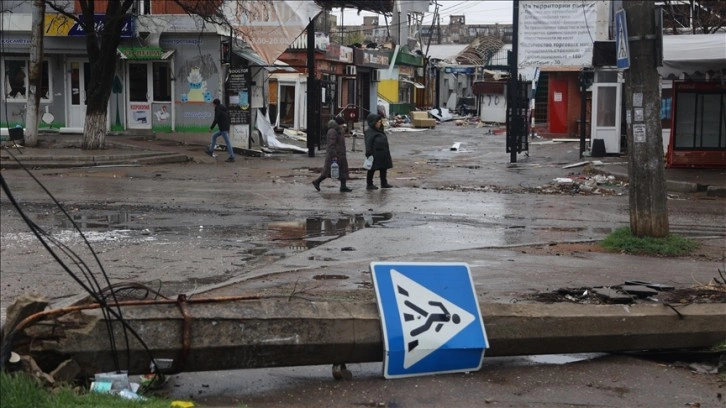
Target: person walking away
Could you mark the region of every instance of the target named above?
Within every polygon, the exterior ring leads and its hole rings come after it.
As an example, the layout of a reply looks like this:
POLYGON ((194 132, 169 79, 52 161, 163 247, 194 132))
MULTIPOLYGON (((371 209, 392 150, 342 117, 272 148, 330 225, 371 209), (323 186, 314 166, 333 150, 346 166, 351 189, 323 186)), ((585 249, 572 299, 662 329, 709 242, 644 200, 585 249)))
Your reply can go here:
POLYGON ((218 137, 222 136, 225 142, 228 154, 228 158, 225 162, 234 162, 235 158, 232 144, 231 144, 229 135, 230 125, 230 115, 227 107, 221 103, 219 99, 213 99, 214 111, 214 119, 209 130, 213 130, 215 126, 218 126, 218 131, 212 134, 210 145, 205 151, 205 153, 212 157, 217 157, 213 152, 218 137))
POLYGON ((336 116, 335 119, 328 122, 328 131, 326 135, 327 139, 326 156, 324 164, 319 177, 315 180, 312 183, 316 190, 320 192, 320 183, 327 178, 331 177, 331 166, 334 161, 338 164, 339 170, 340 192, 351 192, 352 190, 346 186, 346 182, 349 178, 349 171, 347 159, 344 130, 342 126, 346 121, 340 116, 336 116))
POLYGON ((379 188, 373 183, 374 173, 378 169, 380 178, 381 188, 392 188, 393 186, 387 182, 387 170, 393 167, 388 140, 383 128, 383 117, 376 113, 372 113, 367 116, 367 121, 368 127, 365 132, 365 152, 366 158, 372 155, 373 159, 372 167, 367 173, 367 190, 376 190, 379 188))

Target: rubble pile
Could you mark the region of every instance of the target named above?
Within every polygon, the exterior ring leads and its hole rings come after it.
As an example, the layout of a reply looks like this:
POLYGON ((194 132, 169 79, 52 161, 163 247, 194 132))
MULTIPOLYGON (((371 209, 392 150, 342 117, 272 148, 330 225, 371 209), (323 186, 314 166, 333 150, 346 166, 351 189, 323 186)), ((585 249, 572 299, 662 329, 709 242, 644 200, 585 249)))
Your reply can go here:
POLYGON ((466 185, 450 185, 437 188, 446 191, 477 192, 519 193, 585 195, 620 196, 627 192, 628 183, 617 180, 615 177, 597 174, 593 175, 578 175, 580 174, 555 179, 550 183, 533 187, 505 187, 494 185, 468 186, 466 185))

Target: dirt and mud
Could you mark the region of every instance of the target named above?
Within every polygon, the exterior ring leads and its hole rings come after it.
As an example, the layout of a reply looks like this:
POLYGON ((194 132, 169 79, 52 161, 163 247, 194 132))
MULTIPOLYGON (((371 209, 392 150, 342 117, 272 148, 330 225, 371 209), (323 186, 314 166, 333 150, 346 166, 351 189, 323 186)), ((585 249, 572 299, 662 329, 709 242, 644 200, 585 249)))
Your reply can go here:
MULTIPOLYGON (((365 191, 361 152, 351 152, 353 193, 340 194, 337 183, 326 180, 318 193, 311 184, 323 159, 288 153, 242 158, 232 165, 204 156, 201 146, 180 145, 194 160, 186 164, 33 170, 58 200, 91 243, 92 253, 39 186, 21 170, 3 170, 3 175, 26 214, 50 237, 77 254, 97 277, 104 270, 112 284, 125 284, 129 296, 201 296, 252 295, 268 297, 375 301, 369 265, 371 261, 468 262, 481 302, 538 301, 536 295, 556 293, 558 289, 612 287, 633 280, 673 285, 671 302, 698 301, 711 295, 700 290, 723 271, 726 242, 726 201, 702 193, 669 193, 670 231, 700 241, 700 248, 687 257, 661 258, 603 252, 596 242, 629 222, 627 183, 616 179, 595 179, 593 173, 561 168, 580 159, 575 146, 532 143, 530 155, 511 166, 504 151, 504 139, 473 128, 442 125, 433 131, 392 133, 394 166, 388 178, 397 188, 373 192, 365 191), (449 148, 454 141, 463 142, 461 151, 452 152, 449 148), (699 299, 688 298, 696 289, 699 299)), ((673 403, 719 403, 723 386, 717 380, 631 359, 614 357, 572 366, 514 368, 511 361, 488 362, 483 372, 388 383, 380 379, 380 366, 355 366, 355 382, 332 382, 329 368, 270 370, 263 373, 217 373, 180 375, 170 396, 253 406, 419 406, 424 401, 450 406, 500 405, 664 406, 673 403), (675 398, 663 398, 657 390, 665 383, 681 385, 675 398), (250 379, 241 387, 235 376, 250 379)), ((84 292, 40 243, 2 193, 1 308, 22 293, 36 292, 54 301, 67 300, 84 292)), ((85 266, 64 258, 66 266, 77 275, 85 266)), ((612 157, 613 167, 623 158, 612 157)))

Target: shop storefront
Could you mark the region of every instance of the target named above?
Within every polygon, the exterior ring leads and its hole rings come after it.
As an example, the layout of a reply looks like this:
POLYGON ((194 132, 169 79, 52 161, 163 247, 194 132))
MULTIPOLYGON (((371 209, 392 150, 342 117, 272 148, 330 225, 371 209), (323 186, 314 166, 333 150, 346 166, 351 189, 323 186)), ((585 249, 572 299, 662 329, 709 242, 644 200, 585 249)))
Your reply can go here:
POLYGON ((390 50, 381 50, 358 48, 354 48, 354 64, 356 68, 357 85, 356 89, 357 95, 357 100, 356 104, 359 108, 358 119, 363 122, 370 112, 376 112, 378 101, 378 89, 380 78, 380 71, 388 68, 390 64, 390 50))
MULTIPOLYGON (((166 20, 173 19, 163 33, 157 33, 143 24, 130 23, 125 26, 118 50, 118 61, 107 113, 109 131, 146 130, 158 132, 180 131, 207 132, 213 117, 210 102, 223 94, 223 68, 219 59, 220 39, 215 32, 200 34, 189 16, 166 16, 166 20)), ((86 99, 92 68, 86 52, 85 35, 74 28, 73 23, 60 24, 58 14, 48 14, 46 18, 46 37, 44 41, 44 53, 40 111, 41 117, 40 127, 73 133, 83 133, 86 113, 86 99)), ((3 127, 25 126, 28 82, 30 41, 30 17, 17 17, 12 27, 18 29, 4 31, 2 37, 3 52, 0 61, 2 102, 8 106, 0 114, 0 121, 3 127)))

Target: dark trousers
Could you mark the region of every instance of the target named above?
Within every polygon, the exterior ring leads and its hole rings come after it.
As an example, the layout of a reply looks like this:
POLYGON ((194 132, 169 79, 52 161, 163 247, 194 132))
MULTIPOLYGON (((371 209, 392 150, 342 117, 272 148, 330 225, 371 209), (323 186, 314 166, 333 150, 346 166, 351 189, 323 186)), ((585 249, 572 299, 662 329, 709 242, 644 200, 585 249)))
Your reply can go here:
MULTIPOLYGON (((380 169, 379 172, 381 185, 386 185, 388 184, 387 179, 387 169, 380 169)), ((367 183, 368 185, 372 185, 373 183, 373 179, 375 170, 368 170, 366 175, 367 179, 367 183)))

